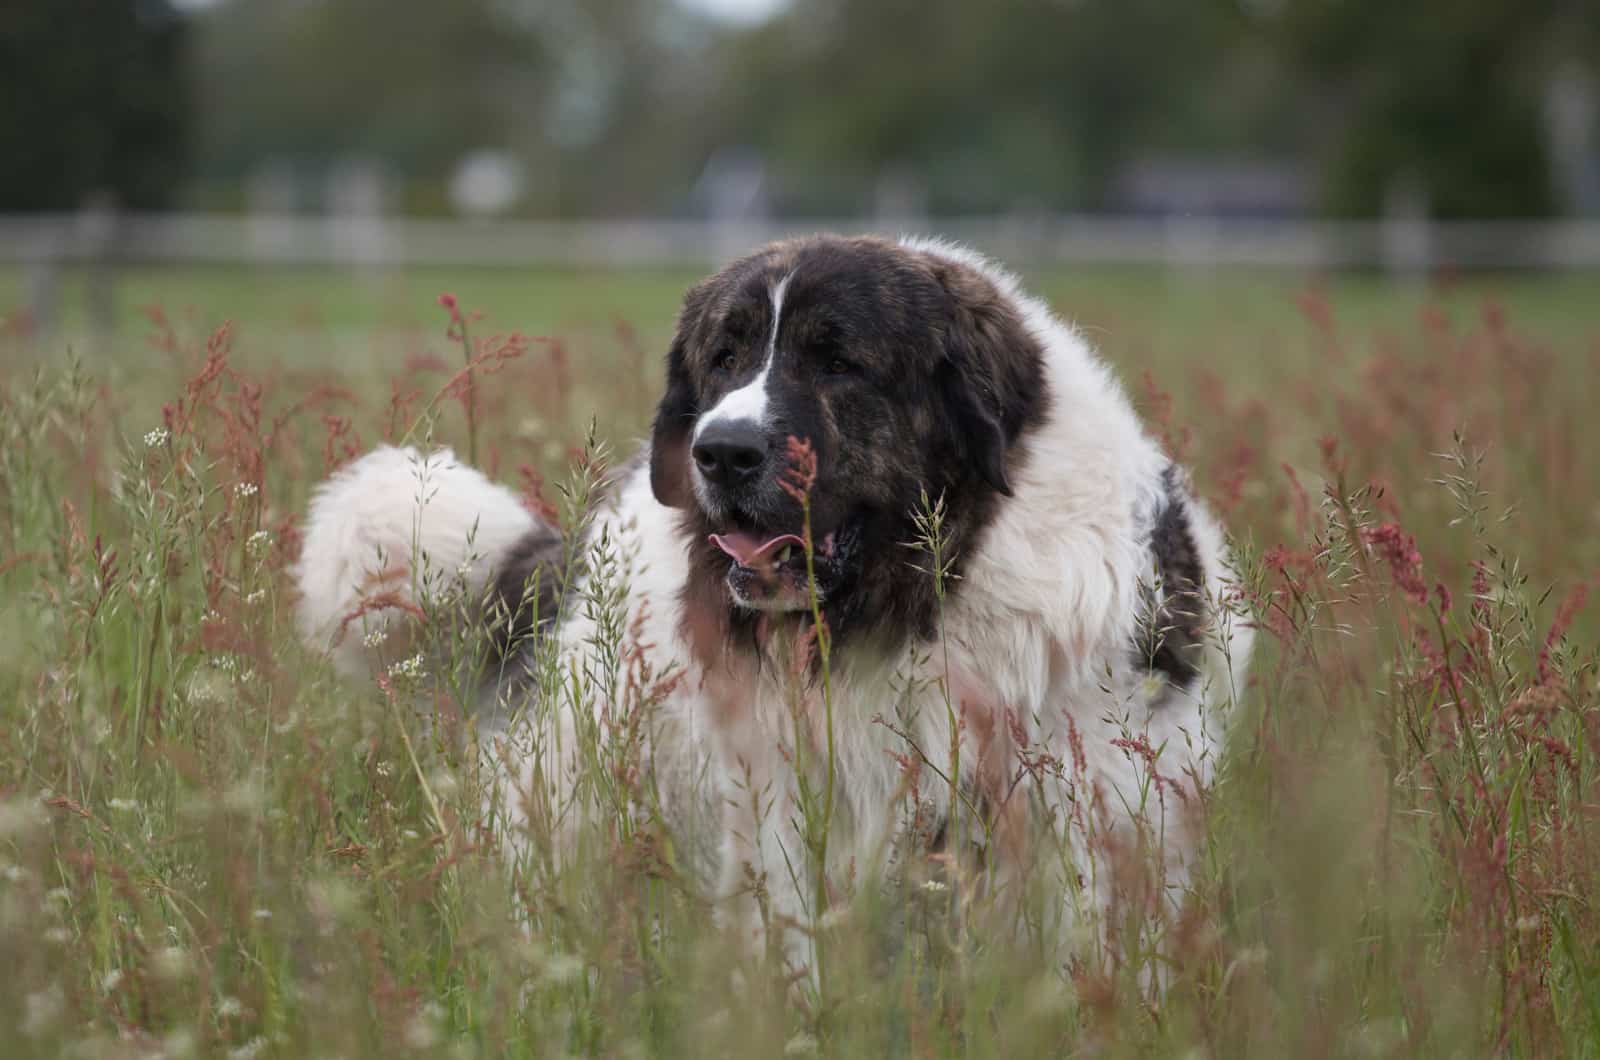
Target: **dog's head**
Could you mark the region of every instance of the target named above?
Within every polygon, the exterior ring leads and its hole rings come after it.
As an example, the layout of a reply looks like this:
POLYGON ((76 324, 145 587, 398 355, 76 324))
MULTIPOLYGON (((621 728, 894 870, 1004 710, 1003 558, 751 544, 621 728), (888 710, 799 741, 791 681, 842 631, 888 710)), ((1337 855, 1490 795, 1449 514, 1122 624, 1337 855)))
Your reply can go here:
POLYGON ((918 580, 907 568, 920 496, 945 499, 948 536, 969 538, 1008 493, 1024 431, 1041 418, 1047 402, 1039 343, 1026 327, 1016 302, 978 269, 952 257, 882 240, 826 238, 774 244, 732 264, 688 292, 667 360, 665 393, 655 418, 651 467, 652 488, 661 503, 687 511, 698 573, 725 586, 733 610, 778 612, 808 609, 802 494, 808 503, 816 587, 833 621, 909 606, 914 589, 893 590, 893 582, 918 580))

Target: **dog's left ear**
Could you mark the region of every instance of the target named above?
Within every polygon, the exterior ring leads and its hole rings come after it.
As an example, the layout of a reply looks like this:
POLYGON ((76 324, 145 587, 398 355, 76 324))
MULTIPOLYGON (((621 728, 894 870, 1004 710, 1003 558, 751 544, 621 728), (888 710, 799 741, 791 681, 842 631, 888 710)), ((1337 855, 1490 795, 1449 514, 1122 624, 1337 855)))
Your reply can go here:
POLYGON ((694 394, 684 362, 683 338, 681 332, 667 354, 667 383, 665 392, 656 412, 652 434, 650 465, 651 485, 654 496, 663 505, 676 508, 688 508, 691 498, 688 463, 688 441, 697 411, 694 394))
POLYGON ((934 258, 932 269, 949 298, 945 342, 938 374, 946 415, 961 454, 991 488, 1008 497, 1012 493, 1007 471, 1011 448, 1022 428, 1043 409, 1043 355, 1038 341, 1031 336, 1014 304, 992 281, 970 266, 934 258))

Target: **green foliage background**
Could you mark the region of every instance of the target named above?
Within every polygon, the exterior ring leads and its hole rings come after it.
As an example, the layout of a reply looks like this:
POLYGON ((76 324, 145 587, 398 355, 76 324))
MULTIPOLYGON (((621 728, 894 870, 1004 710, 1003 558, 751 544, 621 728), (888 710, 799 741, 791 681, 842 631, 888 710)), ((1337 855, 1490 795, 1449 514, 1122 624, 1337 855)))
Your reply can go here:
POLYGON ((525 161, 530 179, 519 209, 528 216, 681 215, 704 209, 696 182, 716 152, 739 148, 764 157, 774 206, 782 214, 840 216, 872 211, 883 180, 912 177, 933 215, 1037 209, 1120 209, 1119 177, 1132 162, 1171 157, 1287 160, 1311 174, 1318 210, 1333 216, 1374 216, 1397 179, 1424 191, 1437 217, 1539 217, 1568 208, 1550 173, 1543 114, 1548 78, 1563 70, 1594 72, 1600 59, 1600 8, 1574 0, 1429 0, 1397 5, 1374 0, 993 0, 797 0, 755 27, 718 23, 668 0, 316 0, 226 0, 179 15, 166 0, 14 0, 0 24, 0 143, 11 163, 0 177, 0 210, 72 207, 93 189, 113 190, 129 205, 241 206, 248 178, 263 164, 302 176, 307 188, 351 158, 378 162, 395 180, 399 210, 442 213, 448 174, 464 151, 507 150, 525 161))

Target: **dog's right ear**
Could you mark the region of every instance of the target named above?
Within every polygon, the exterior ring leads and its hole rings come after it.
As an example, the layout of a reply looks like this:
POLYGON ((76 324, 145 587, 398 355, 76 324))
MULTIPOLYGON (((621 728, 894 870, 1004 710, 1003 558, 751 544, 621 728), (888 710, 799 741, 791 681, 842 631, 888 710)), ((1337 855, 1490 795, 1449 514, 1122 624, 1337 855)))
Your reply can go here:
POLYGON ((652 434, 650 469, 652 491, 657 501, 668 507, 685 508, 690 504, 692 492, 689 476, 689 438, 697 415, 696 398, 685 361, 686 322, 680 322, 679 330, 666 357, 666 389, 656 412, 652 434))
POLYGON ((666 357, 666 387, 655 416, 651 446, 651 483, 654 496, 664 506, 687 509, 693 500, 689 464, 689 441, 698 412, 698 401, 688 362, 691 347, 703 330, 712 290, 717 276, 698 283, 686 293, 678 318, 675 335, 666 357))

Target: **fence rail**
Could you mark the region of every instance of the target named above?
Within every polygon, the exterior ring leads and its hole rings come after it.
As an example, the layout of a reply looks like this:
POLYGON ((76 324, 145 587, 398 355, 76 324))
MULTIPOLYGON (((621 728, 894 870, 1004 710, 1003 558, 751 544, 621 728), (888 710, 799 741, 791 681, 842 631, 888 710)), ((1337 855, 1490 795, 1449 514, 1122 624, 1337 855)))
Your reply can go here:
POLYGON ((1431 223, 1413 218, 1365 222, 1328 222, 1199 218, 1150 219, 1063 215, 1016 215, 920 221, 872 220, 721 222, 666 220, 556 222, 439 220, 360 216, 83 213, 58 215, 0 215, 0 263, 46 266, 81 263, 154 263, 363 266, 408 265, 471 266, 707 266, 776 237, 819 231, 931 232, 972 244, 1018 266, 1124 264, 1182 267, 1245 266, 1325 268, 1372 267, 1410 273, 1438 267, 1521 269, 1600 269, 1600 221, 1431 223))

